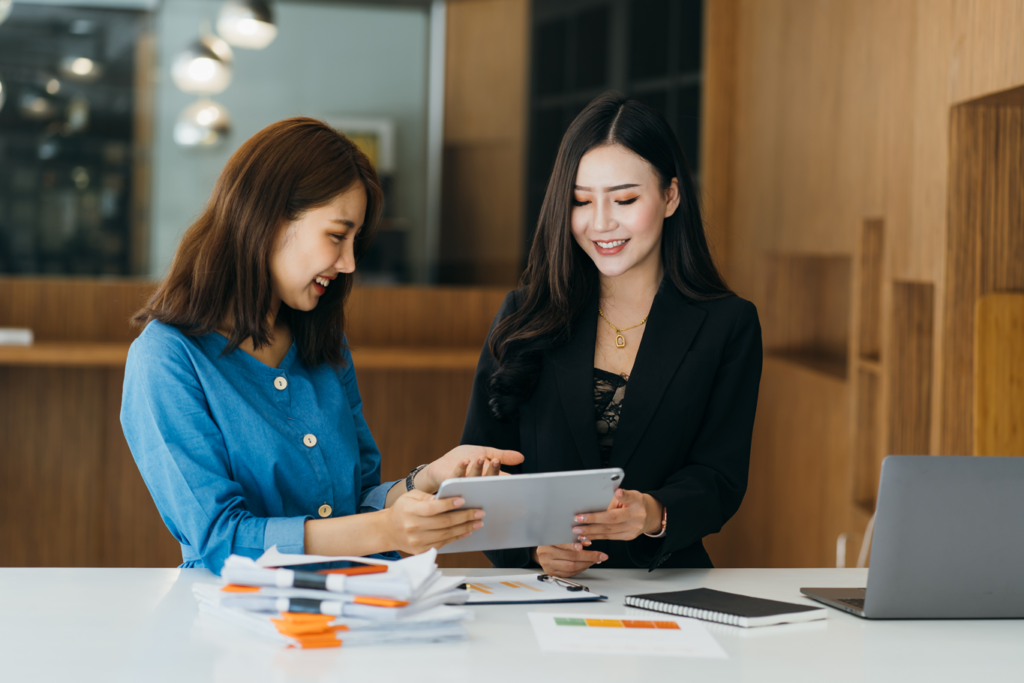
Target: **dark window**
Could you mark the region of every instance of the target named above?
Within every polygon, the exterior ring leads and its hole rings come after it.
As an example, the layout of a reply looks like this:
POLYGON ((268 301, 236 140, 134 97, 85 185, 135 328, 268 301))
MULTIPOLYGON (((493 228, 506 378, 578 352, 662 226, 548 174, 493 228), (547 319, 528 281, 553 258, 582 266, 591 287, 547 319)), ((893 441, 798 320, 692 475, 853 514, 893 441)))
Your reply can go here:
POLYGON ((671 3, 667 0, 633 0, 629 5, 629 75, 632 80, 643 80, 667 75, 669 67, 669 52, 670 34, 673 30, 670 15, 671 3))
POLYGON ((575 88, 600 88, 606 86, 608 79, 608 8, 604 6, 581 14, 577 20, 576 33, 575 88))
POLYGON ((679 0, 679 22, 677 31, 678 49, 678 57, 677 72, 700 72, 702 60, 702 43, 703 25, 702 4, 701 0, 679 0))
POLYGON ((566 20, 558 20, 539 26, 536 30, 534 64, 534 86, 536 94, 541 96, 561 94, 565 87, 567 24, 566 20))
POLYGON ((546 177, 551 173, 562 136, 565 130, 564 117, 561 108, 555 107, 534 112, 531 128, 530 143, 530 172, 531 178, 546 177))
POLYGON ((676 104, 677 116, 674 128, 691 170, 696 171, 699 167, 699 147, 700 125, 701 90, 698 85, 681 87, 676 94, 677 100, 676 104))
POLYGON ((662 90, 655 90, 646 92, 634 93, 633 96, 641 100, 659 112, 664 117, 668 120, 668 96, 666 92, 662 90))

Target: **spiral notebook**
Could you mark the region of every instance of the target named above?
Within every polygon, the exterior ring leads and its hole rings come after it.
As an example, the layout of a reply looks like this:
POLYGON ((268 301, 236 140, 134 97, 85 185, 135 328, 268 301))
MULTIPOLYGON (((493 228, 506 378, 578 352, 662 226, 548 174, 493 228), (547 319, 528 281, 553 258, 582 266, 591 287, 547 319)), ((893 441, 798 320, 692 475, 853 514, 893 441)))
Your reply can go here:
POLYGON ((741 627, 754 627, 827 619, 827 610, 823 607, 804 605, 757 598, 705 588, 691 590, 626 596, 625 605, 634 607, 741 627))

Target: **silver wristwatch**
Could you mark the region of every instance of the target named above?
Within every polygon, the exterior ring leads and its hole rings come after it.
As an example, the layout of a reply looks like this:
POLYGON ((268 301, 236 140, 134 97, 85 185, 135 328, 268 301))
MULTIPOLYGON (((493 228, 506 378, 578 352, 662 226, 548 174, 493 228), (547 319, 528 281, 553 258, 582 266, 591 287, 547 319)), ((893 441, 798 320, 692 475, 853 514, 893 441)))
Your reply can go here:
POLYGON ((407 491, 411 491, 415 489, 415 478, 417 474, 428 466, 427 464, 421 464, 413 469, 406 478, 405 482, 407 491))

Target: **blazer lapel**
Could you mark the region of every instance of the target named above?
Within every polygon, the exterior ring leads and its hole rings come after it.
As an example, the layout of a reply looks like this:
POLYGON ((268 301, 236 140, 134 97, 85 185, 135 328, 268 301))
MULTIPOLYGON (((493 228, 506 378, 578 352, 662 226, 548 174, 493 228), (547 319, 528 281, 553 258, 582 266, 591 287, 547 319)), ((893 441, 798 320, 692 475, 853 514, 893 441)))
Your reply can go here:
POLYGON ((704 311, 690 304, 667 278, 656 296, 627 387, 610 460, 610 466, 624 468, 628 462, 646 430, 655 411, 698 331, 706 315, 704 311))
POLYGON ((593 388, 593 374, 598 300, 596 291, 577 320, 576 328, 568 343, 550 353, 549 358, 555 370, 557 387, 563 409, 581 459, 587 469, 601 468, 597 440, 593 388))

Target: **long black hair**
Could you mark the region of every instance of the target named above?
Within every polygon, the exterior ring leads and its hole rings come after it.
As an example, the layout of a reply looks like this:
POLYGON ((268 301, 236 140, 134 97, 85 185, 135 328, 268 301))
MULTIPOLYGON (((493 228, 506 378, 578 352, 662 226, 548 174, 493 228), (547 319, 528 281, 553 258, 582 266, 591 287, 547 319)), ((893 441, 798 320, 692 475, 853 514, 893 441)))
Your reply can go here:
POLYGON ((597 267, 572 237, 570 222, 575 183, 580 160, 589 150, 602 145, 619 144, 645 159, 657 173, 662 191, 667 190, 673 178, 678 180, 680 203, 674 214, 664 219, 660 252, 666 278, 686 297, 699 301, 721 298, 731 293, 716 267, 707 244, 699 204, 686 159, 672 129, 656 110, 636 99, 608 91, 592 101, 572 122, 563 138, 547 188, 526 269, 519 284, 525 291, 517 310, 500 321, 488 339, 489 348, 499 366, 490 379, 490 407, 499 420, 511 417, 534 390, 543 350, 568 341, 572 328, 598 281, 597 267))

